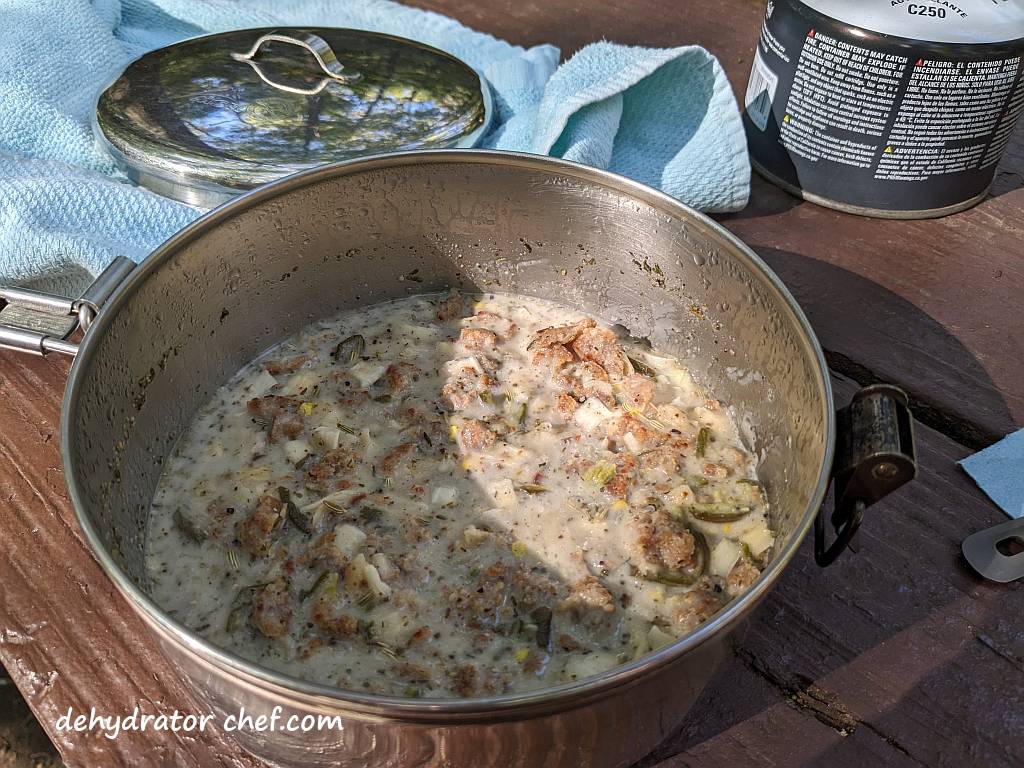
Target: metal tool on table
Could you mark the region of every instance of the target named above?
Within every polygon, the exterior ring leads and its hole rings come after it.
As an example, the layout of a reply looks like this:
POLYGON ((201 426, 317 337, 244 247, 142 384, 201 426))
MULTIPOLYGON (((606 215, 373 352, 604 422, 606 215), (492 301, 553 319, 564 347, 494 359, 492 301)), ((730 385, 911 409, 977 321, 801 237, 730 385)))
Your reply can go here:
POLYGON ((1007 583, 1024 577, 1024 519, 1015 519, 975 533, 967 537, 962 544, 962 551, 969 564, 980 574, 990 580, 1007 583))

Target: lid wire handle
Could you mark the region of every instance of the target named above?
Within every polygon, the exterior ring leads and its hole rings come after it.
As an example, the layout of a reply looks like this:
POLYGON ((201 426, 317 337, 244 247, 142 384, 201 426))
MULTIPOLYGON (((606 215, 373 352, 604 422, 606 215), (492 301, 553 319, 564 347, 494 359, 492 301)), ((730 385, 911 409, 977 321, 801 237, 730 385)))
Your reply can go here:
POLYGON ((234 52, 230 54, 233 60, 248 63, 262 80, 273 87, 285 91, 302 95, 317 95, 333 80, 344 82, 347 79, 355 79, 350 75, 346 75, 341 72, 344 68, 327 42, 319 36, 311 32, 304 32, 294 35, 285 34, 275 31, 264 35, 257 39, 249 51, 244 53, 234 52), (269 42, 284 42, 301 47, 313 56, 326 76, 317 86, 310 88, 301 88, 272 81, 262 70, 255 58, 262 46, 269 42))

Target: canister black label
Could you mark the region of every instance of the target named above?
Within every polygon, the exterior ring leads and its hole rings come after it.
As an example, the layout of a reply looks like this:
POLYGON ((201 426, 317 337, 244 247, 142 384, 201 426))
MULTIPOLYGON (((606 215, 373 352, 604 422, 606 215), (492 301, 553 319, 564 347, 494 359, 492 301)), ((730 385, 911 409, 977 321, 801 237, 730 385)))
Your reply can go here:
MULTIPOLYGON (((799 0, 775 0, 769 3, 745 98, 744 120, 754 162, 776 181, 822 201, 889 215, 925 215, 962 204, 986 192, 1024 104, 1023 57, 1024 39, 978 43, 914 40, 856 27, 815 10, 799 0)), ((957 6, 940 2, 904 3, 890 0, 884 4, 894 13, 915 17, 910 23, 937 22, 963 37, 968 20, 949 16, 957 6)))

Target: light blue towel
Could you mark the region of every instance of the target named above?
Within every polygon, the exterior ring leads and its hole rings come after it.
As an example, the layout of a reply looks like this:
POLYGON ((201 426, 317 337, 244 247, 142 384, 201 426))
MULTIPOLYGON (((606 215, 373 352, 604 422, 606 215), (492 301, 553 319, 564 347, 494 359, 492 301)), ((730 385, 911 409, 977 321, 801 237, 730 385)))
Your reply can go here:
POLYGON ((132 59, 148 50, 203 33, 264 26, 338 26, 368 29, 413 38, 455 54, 482 73, 492 86, 497 107, 495 126, 483 142, 488 147, 551 154, 610 169, 658 187, 699 209, 726 212, 742 208, 748 200, 750 171, 740 116, 728 82, 718 62, 704 49, 692 46, 669 49, 630 48, 602 42, 587 46, 559 68, 559 49, 544 44, 527 50, 471 30, 446 17, 382 0, 300 0, 289 3, 255 0, 0 0, 0 15, 5 29, 0 38, 0 283, 17 282, 70 290, 120 253, 138 260, 201 212, 130 185, 101 152, 91 134, 90 120, 97 91, 132 59))
POLYGON ((959 462, 960 466, 968 473, 988 496, 1011 517, 1018 518, 1024 517, 1024 428, 1008 436, 999 442, 959 462))

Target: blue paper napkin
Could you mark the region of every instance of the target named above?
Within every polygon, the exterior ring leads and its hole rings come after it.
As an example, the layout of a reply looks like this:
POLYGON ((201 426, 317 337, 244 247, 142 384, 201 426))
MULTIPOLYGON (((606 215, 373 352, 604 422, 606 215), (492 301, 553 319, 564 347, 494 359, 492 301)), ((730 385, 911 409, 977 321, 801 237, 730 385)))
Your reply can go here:
POLYGON ((1024 517, 1024 428, 1012 434, 995 444, 960 461, 960 465, 992 500, 1010 516, 1016 518, 1024 517))
POLYGON ((610 169, 658 187, 699 209, 728 212, 745 206, 749 192, 750 169, 739 111, 721 66, 705 49, 692 46, 669 49, 633 48, 602 42, 587 46, 560 67, 558 49, 545 45, 524 49, 471 30, 446 17, 382 0, 299 0, 287 3, 257 0, 0 0, 0 16, 7 32, 0 37, 0 283, 14 282, 71 290, 120 253, 139 260, 201 212, 130 185, 98 148, 89 126, 97 91, 131 60, 146 51, 203 33, 266 26, 345 26, 407 36, 453 53, 481 72, 491 85, 497 107, 494 127, 483 143, 488 147, 551 154, 610 169))

